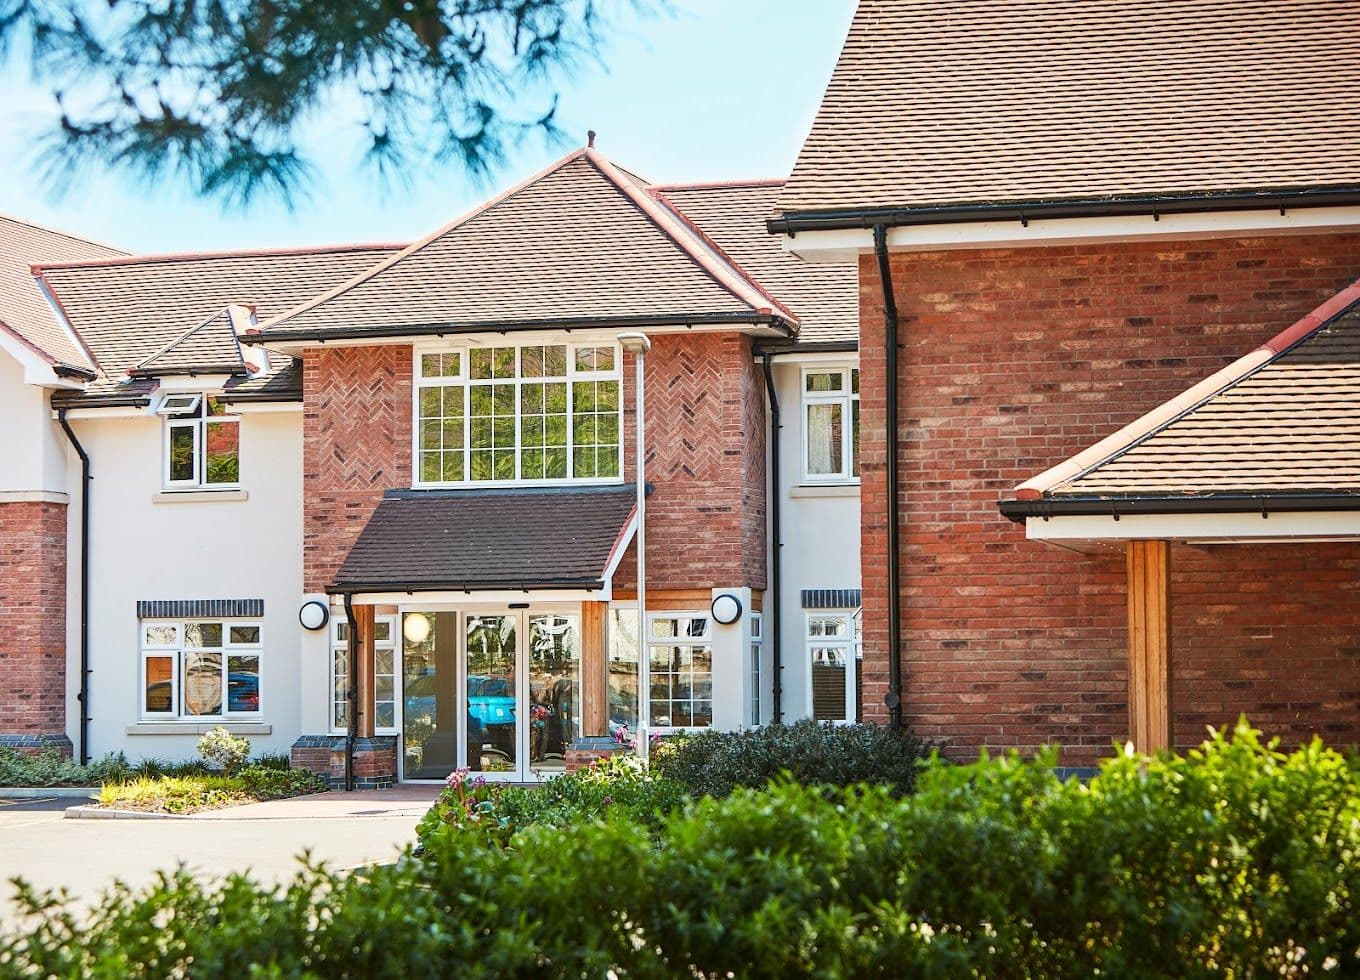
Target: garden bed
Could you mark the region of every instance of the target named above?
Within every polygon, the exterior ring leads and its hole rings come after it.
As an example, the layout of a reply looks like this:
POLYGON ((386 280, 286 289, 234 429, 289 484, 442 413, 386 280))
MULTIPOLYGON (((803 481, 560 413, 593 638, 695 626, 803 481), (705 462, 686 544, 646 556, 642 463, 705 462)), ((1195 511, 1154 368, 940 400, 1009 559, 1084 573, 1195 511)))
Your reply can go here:
POLYGON ((165 814, 184 815, 252 803, 324 792, 329 788, 324 778, 307 771, 251 765, 230 776, 217 774, 142 778, 104 785, 97 795, 98 805, 103 808, 165 814))

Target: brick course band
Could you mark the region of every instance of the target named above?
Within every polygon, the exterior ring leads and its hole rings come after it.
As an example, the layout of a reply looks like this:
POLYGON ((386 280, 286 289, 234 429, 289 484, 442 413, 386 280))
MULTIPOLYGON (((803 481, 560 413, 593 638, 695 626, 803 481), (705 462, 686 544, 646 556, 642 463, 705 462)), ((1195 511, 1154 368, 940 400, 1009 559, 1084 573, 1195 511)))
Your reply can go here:
POLYGON ((167 618, 175 619, 186 618, 258 618, 264 615, 264 599, 249 599, 148 600, 138 601, 136 605, 138 619, 167 618))
POLYGON ((20 735, 0 734, 0 747, 13 749, 25 755, 34 755, 55 749, 62 758, 70 758, 73 753, 73 743, 65 733, 35 735, 31 734, 20 735))
POLYGON ((857 608, 862 605, 862 589, 807 589, 801 591, 801 604, 804 609, 850 609, 857 608))

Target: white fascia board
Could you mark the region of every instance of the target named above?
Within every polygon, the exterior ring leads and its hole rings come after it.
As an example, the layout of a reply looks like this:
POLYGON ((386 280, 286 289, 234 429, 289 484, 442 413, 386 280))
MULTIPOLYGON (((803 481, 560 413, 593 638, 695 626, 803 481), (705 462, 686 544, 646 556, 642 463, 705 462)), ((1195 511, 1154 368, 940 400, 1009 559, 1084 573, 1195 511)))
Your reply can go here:
MULTIPOLYGON (((1301 232, 1360 228, 1360 207, 1325 208, 1269 209, 1152 215, 1128 215, 1082 218, 1011 220, 892 226, 886 234, 891 251, 932 251, 991 247, 1036 247, 1071 244, 1093 244, 1140 240, 1162 240, 1292 234, 1301 232)), ((851 262, 873 250, 872 228, 805 231, 780 237, 783 249, 814 262, 851 262)))
POLYGON ((56 374, 52 366, 26 345, 10 334, 6 330, 0 329, 0 350, 9 355, 19 364, 23 371, 23 379, 26 384, 45 388, 78 389, 82 387, 82 383, 76 380, 62 377, 56 374))
MULTIPOLYGON (((67 410, 67 418, 72 421, 81 420, 96 420, 126 418, 139 418, 156 415, 150 407, 142 408, 131 406, 119 406, 115 407, 99 407, 77 408, 67 410)), ((53 410, 52 415, 54 419, 58 417, 57 412, 53 410)))
POLYGON ((1191 544, 1360 540, 1360 511, 1267 512, 1264 516, 1259 513, 1143 515, 1126 513, 1117 519, 1108 515, 1028 517, 1025 524, 1027 538, 1076 548, 1133 540, 1170 540, 1191 544))
MULTIPOLYGON (((798 365, 859 366, 859 351, 853 351, 813 351, 777 352, 771 354, 775 367, 798 365)), ((755 360, 759 362, 761 358, 756 356, 755 360)))

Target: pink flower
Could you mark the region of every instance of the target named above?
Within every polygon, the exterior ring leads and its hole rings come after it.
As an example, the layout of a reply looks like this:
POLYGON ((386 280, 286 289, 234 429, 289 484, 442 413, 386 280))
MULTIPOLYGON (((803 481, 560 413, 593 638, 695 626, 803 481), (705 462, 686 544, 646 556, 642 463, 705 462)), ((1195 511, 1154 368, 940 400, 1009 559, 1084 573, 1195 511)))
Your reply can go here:
POLYGON ((456 789, 462 786, 466 780, 470 770, 466 768, 460 768, 451 773, 445 780, 447 786, 452 789, 456 789))

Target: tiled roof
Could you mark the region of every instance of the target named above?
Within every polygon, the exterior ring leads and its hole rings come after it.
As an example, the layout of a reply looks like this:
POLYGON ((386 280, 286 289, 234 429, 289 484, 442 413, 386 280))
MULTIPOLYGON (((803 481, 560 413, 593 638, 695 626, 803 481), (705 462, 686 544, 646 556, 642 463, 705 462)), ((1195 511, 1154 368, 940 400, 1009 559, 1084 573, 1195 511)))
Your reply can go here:
POLYGON ((115 378, 158 352, 231 304, 254 307, 259 318, 273 315, 329 289, 397 250, 399 245, 373 244, 262 251, 218 252, 163 256, 139 256, 96 262, 39 264, 37 270, 71 323, 92 350, 103 371, 115 378))
POLYGON ((625 536, 635 503, 635 487, 626 485, 620 487, 531 491, 515 489, 391 494, 382 499, 343 563, 331 591, 398 591, 484 589, 601 588, 612 559, 627 544, 625 536))
POLYGON ((796 326, 796 318, 734 268, 704 237, 591 148, 584 148, 340 286, 262 323, 262 341, 398 333, 409 328, 467 329, 636 320, 682 323, 716 317, 732 322, 771 316, 796 326))
POLYGON ((1019 486, 1014 495, 1017 500, 1069 501, 1077 498, 1192 497, 1360 493, 1360 283, 1356 283, 1256 350, 1084 452, 1019 486))
POLYGON ((858 280, 856 267, 838 263, 808 263, 782 248, 778 239, 767 233, 763 222, 773 209, 783 181, 770 180, 724 183, 655 185, 650 190, 697 225, 737 266, 797 314, 801 324, 796 345, 805 346, 821 343, 850 343, 858 341, 858 280))
POLYGON ((861 0, 815 121, 777 206, 785 213, 1304 189, 1360 187, 1360 44, 1356 44, 1355 4, 1345 0, 921 0, 861 0))
POLYGON ((33 277, 30 268, 33 263, 49 260, 96 259, 126 254, 118 249, 52 230, 18 219, 0 215, 0 329, 7 329, 48 362, 89 370, 93 365, 81 346, 60 323, 33 277))
MULTIPOLYGON (((137 375, 158 376, 183 373, 188 370, 228 366, 244 371, 245 364, 237 337, 238 326, 234 323, 230 306, 209 317, 169 343, 159 351, 141 361, 129 371, 137 375)), ((234 308, 249 313, 243 307, 234 308)))

